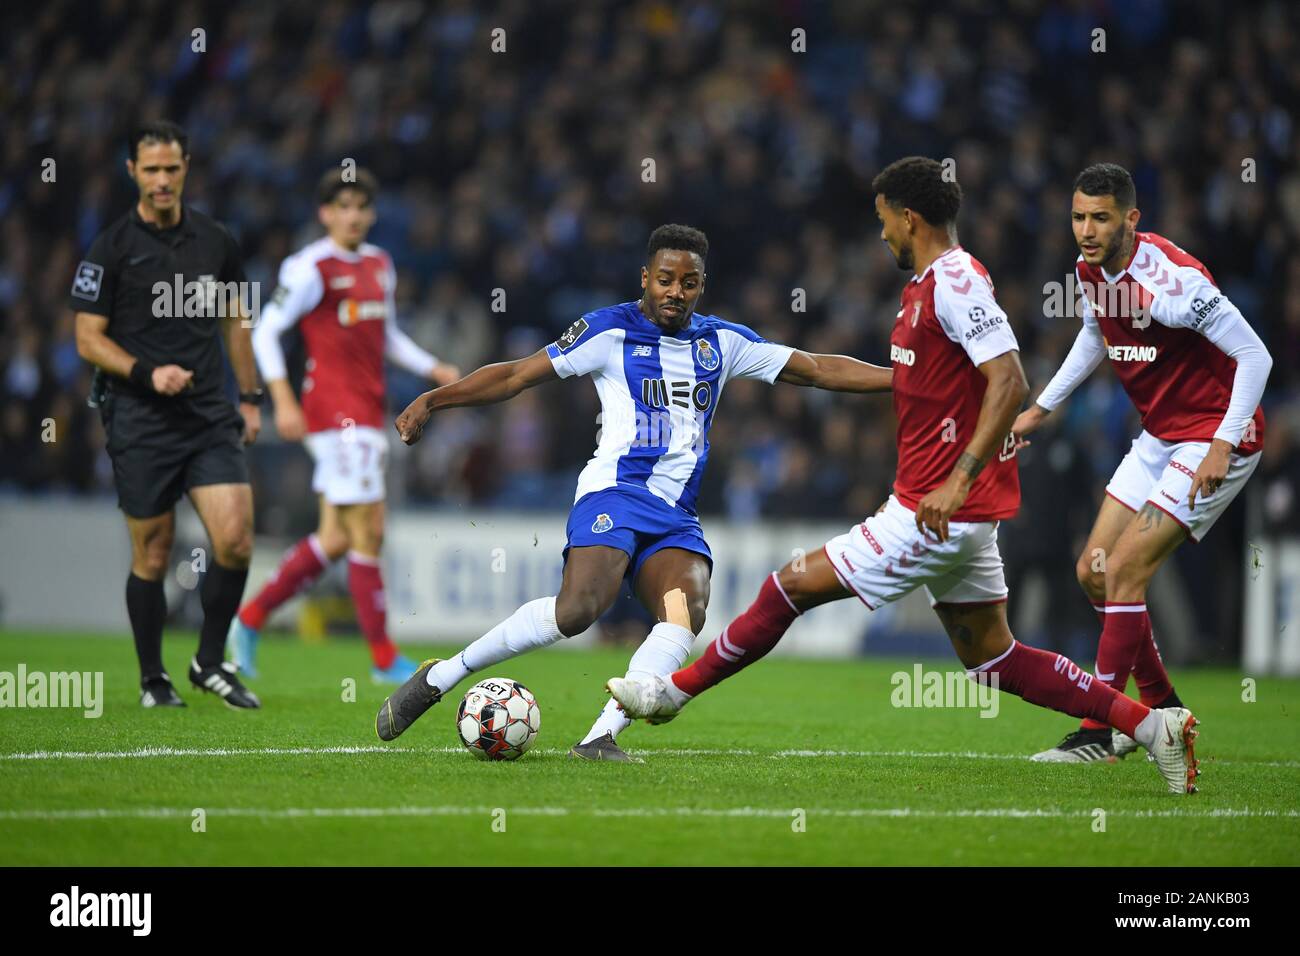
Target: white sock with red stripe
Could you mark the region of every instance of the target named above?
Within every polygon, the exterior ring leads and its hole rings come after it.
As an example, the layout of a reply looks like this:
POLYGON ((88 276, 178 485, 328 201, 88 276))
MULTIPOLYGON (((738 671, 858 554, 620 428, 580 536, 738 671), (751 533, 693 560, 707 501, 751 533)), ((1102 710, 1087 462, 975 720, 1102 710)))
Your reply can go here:
MULTIPOLYGON (((689 655, 695 636, 688 628, 667 622, 659 622, 652 630, 630 660, 627 677, 667 676, 679 668, 689 655)), ((587 735, 582 739, 581 744, 586 744, 608 733, 616 737, 631 723, 615 700, 611 699, 607 703, 587 735)))

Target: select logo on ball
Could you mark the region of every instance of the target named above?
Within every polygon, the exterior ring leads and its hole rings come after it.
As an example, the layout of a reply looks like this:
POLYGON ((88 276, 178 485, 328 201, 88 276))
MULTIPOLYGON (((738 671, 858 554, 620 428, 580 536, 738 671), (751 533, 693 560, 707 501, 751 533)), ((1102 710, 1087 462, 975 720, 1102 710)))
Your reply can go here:
POLYGON ((481 760, 515 760, 531 747, 540 729, 540 710, 531 691, 522 684, 507 678, 488 678, 471 687, 461 702, 457 715, 457 728, 461 741, 470 752, 481 760))

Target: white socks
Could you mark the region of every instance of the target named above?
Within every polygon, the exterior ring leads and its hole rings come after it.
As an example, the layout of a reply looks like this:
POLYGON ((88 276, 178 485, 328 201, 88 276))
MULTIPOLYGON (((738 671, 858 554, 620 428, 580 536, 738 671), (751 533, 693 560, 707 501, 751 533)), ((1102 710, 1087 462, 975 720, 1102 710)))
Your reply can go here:
MULTIPOLYGON (((695 636, 688 628, 666 622, 660 622, 652 629, 644 642, 631 658, 627 673, 628 677, 644 677, 657 675, 665 678, 682 666, 690 652, 695 636)), ((616 737, 632 722, 623 713, 617 702, 612 699, 607 703, 589 732, 580 743, 585 744, 602 736, 607 732, 616 737)))
POLYGON ((534 600, 523 605, 505 620, 468 646, 456 656, 433 665, 427 673, 426 679, 429 684, 445 694, 471 673, 537 648, 549 646, 563 637, 556 624, 555 613, 556 598, 552 596, 534 600))
POLYGON ((629 677, 651 675, 667 676, 680 668, 689 655, 695 636, 688 628, 667 622, 660 622, 654 626, 643 643, 630 659, 627 673, 629 677))
MULTIPOLYGON (((549 646, 562 638, 555 619, 555 596, 535 600, 524 604, 511 615, 453 657, 433 665, 427 672, 426 681, 444 695, 472 673, 534 649, 549 646)), ((660 621, 652 630, 630 660, 627 673, 629 677, 667 676, 681 667, 689 655, 695 636, 687 627, 660 621)), ((609 733, 616 736, 631 723, 614 700, 609 700, 582 744, 609 733)))

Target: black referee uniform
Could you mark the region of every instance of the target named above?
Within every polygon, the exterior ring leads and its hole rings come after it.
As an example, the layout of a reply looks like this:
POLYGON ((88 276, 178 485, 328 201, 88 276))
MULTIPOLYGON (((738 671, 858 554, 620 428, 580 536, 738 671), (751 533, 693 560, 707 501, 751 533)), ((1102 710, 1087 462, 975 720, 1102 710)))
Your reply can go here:
MULTIPOLYGON (((240 319, 232 312, 239 300, 221 293, 244 286, 213 287, 210 283, 244 283, 241 250, 222 224, 187 206, 174 227, 161 228, 142 219, 136 207, 99 234, 76 271, 68 302, 72 310, 106 316, 105 335, 137 360, 128 379, 105 375, 99 401, 120 507, 132 519, 150 519, 169 514, 182 494, 203 485, 250 484, 243 443, 245 418, 224 393, 225 369, 221 339, 224 321, 240 319), (152 369, 172 364, 193 372, 189 386, 176 395, 163 395, 152 389, 152 369)), ((219 695, 233 707, 259 707, 258 698, 241 685, 223 654, 227 629, 238 608, 247 576, 247 567, 225 567, 215 559, 207 567, 200 593, 204 611, 198 651, 188 670, 191 684, 219 695)), ((141 669, 143 706, 183 706, 162 664, 162 634, 166 608, 162 581, 139 578, 132 567, 125 595, 141 669)))
POLYGON ((194 372, 190 388, 168 397, 116 376, 105 376, 107 391, 100 404, 120 507, 132 518, 149 518, 168 512, 189 488, 209 484, 250 482, 243 446, 243 418, 224 393, 224 364, 215 302, 200 316, 175 315, 175 284, 245 281, 241 252, 231 234, 218 222, 186 205, 178 225, 164 230, 142 219, 135 207, 97 236, 76 272, 68 303, 73 310, 103 315, 110 320, 105 334, 149 367, 175 364, 194 372), (155 292, 160 283, 167 291, 155 292))

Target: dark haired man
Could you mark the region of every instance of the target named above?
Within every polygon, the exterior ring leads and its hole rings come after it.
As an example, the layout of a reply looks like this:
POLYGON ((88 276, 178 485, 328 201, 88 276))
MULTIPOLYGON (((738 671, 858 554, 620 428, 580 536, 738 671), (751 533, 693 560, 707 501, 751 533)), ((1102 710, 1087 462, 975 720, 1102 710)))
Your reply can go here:
POLYGON ((140 192, 136 206, 101 232, 78 267, 68 302, 75 314, 78 352, 108 377, 100 404, 120 507, 125 513, 132 545, 132 565, 126 588, 126 603, 140 666, 143 706, 184 706, 162 664, 162 634, 166 610, 163 582, 174 537, 174 505, 187 492, 208 533, 212 547, 200 593, 204 615, 197 652, 188 669, 191 684, 218 695, 231 707, 256 708, 260 701, 241 684, 224 657, 225 633, 242 597, 252 545, 252 498, 243 445, 254 441, 260 427, 260 396, 242 297, 244 274, 239 246, 222 224, 180 202, 189 163, 186 133, 174 123, 159 121, 136 126, 129 135, 126 168, 140 192), (221 333, 241 392, 237 410, 225 396, 221 333))
MULTIPOLYGON (((578 318, 553 344, 524 359, 482 367, 456 383, 430 391, 411 404, 395 423, 404 442, 415 443, 431 413, 439 409, 501 402, 540 382, 577 375, 593 377, 602 406, 599 444, 579 479, 569 523, 562 584, 557 596, 535 599, 449 660, 429 663, 385 702, 376 719, 380 738, 391 741, 470 673, 586 630, 614 601, 625 576, 657 623, 629 663, 629 675, 668 674, 684 662, 705 618, 712 562, 694 507, 709 448, 708 435, 723 387, 733 377, 777 381, 847 392, 882 392, 890 388, 891 371, 842 356, 814 355, 767 342, 745 326, 695 312, 704 289, 708 241, 702 232, 682 225, 664 225, 652 232, 641 272, 642 299, 600 309, 578 318)), ((630 760, 614 739, 630 723, 611 700, 571 755, 591 760, 630 760)))
POLYGON ((380 683, 402 683, 415 672, 415 663, 399 654, 389 637, 380 560, 385 517, 385 466, 387 455, 384 359, 441 385, 454 381, 460 374, 415 344, 397 325, 394 301, 396 278, 390 255, 364 240, 375 221, 376 179, 364 168, 345 178, 341 168, 325 172, 317 186, 318 218, 327 234, 283 261, 277 286, 252 336, 255 356, 274 403, 276 430, 286 441, 304 441, 316 463, 312 487, 318 496, 320 516, 318 530, 286 551, 275 574, 230 623, 230 641, 235 662, 243 673, 254 677, 258 633, 269 613, 312 583, 335 561, 347 553, 349 591, 372 658, 372 679, 380 683), (301 406, 289 385, 280 337, 297 323, 302 331, 308 359, 301 406))
MULTIPOLYGON (((1265 424, 1260 403, 1272 361, 1266 348, 1202 263, 1162 236, 1136 230, 1140 218, 1132 176, 1117 164, 1097 164, 1082 171, 1075 181, 1072 203, 1073 232, 1080 252, 1076 265, 1083 324, 1073 348, 1034 405, 1020 415, 1012 428, 1017 436, 1028 436, 1107 357, 1142 418, 1143 430, 1109 482, 1097 519, 1076 565, 1077 577, 1103 623, 1094 673, 1122 693, 1132 672, 1143 703, 1153 707, 1181 707, 1156 647, 1145 602, 1147 585, 1159 567, 1185 539, 1200 541, 1240 491, 1258 464, 1265 424)), ((1055 747, 1035 755, 1033 759, 1052 762, 1091 762, 1125 756, 1136 748, 1132 740, 1101 722, 1086 720, 1055 747)))
POLYGON ((996 535, 998 521, 1015 515, 1020 501, 1011 424, 1028 392, 1014 337, 985 268, 957 243, 955 222, 961 199, 960 188, 935 160, 909 156, 886 167, 872 182, 883 238, 900 268, 915 273, 904 289, 891 336, 892 387, 897 418, 898 466, 893 495, 877 513, 806 557, 803 568, 792 563, 767 578, 751 608, 727 626, 694 664, 669 675, 633 675, 609 680, 607 687, 629 717, 661 722, 672 719, 691 699, 767 654, 801 613, 816 606, 857 595, 870 611, 923 586, 969 676, 1039 705, 1116 724, 1150 749, 1170 792, 1191 793, 1195 771, 1192 744, 1194 719, 1185 709, 1151 710, 1096 680, 1068 659, 1020 644, 1011 636, 1006 617, 1007 590, 996 535))

